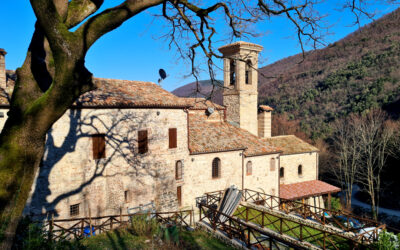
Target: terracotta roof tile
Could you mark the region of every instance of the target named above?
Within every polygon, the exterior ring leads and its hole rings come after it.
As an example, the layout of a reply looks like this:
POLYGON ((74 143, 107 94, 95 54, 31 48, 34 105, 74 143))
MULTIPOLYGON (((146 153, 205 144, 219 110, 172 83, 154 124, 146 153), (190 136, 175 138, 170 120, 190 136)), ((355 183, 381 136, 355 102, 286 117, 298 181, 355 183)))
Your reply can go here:
POLYGON ((264 111, 272 111, 275 110, 271 107, 267 105, 260 105, 259 108, 264 111))
POLYGON ((341 189, 335 186, 329 184, 325 182, 318 180, 313 180, 309 181, 290 184, 280 184, 280 198, 290 200, 294 200, 304 198, 326 194, 339 192, 341 189))
POLYGON ((149 106, 162 107, 187 107, 189 106, 186 101, 161 88, 161 87, 154 83, 150 82, 146 82, 122 80, 109 79, 95 78, 94 81, 98 88, 82 95, 78 99, 75 103, 75 105, 84 107, 88 106, 89 107, 93 106, 98 107, 106 106, 107 107, 113 106, 118 107, 145 107, 149 106))
POLYGON ((264 141, 268 142, 273 145, 282 149, 283 151, 283 155, 300 153, 313 152, 319 151, 319 149, 293 135, 285 135, 283 136, 276 136, 268 138, 263 138, 264 141))
POLYGON ((197 110, 201 110, 206 109, 210 107, 215 109, 218 110, 222 110, 227 109, 223 106, 222 106, 204 98, 196 97, 198 98, 180 98, 186 101, 187 105, 189 105, 192 107, 189 109, 197 110))
POLYGON ((189 149, 192 154, 217 152, 235 150, 241 150, 245 149, 245 156, 249 156, 262 155, 281 152, 279 148, 273 146, 267 142, 263 141, 256 136, 243 129, 238 128, 224 121, 216 121, 210 122, 206 120, 198 114, 194 113, 189 113, 189 149))
MULTIPOLYGON (((180 98, 165 90, 156 84, 149 82, 134 81, 98 78, 94 78, 94 82, 98 89, 86 93, 80 96, 73 106, 78 107, 160 107, 183 108, 193 106, 184 98, 180 98)), ((16 80, 14 71, 7 71, 7 89, 0 89, 0 105, 9 105, 9 99, 11 96, 16 80)))

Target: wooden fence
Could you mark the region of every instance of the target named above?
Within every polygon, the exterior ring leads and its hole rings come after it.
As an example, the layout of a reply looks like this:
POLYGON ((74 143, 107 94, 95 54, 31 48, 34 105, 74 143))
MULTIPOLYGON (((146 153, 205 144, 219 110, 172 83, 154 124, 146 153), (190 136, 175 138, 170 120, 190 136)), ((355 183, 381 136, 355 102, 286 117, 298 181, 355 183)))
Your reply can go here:
POLYGON ((193 210, 186 210, 182 211, 167 212, 145 213, 137 213, 132 215, 124 214, 106 216, 64 219, 53 219, 41 222, 36 222, 42 224, 50 240, 69 239, 75 239, 79 240, 85 237, 95 234, 100 234, 117 228, 122 226, 126 226, 131 223, 131 219, 135 216, 143 216, 147 219, 154 219, 163 224, 172 224, 182 227, 189 227, 193 225, 193 210))
MULTIPOLYGON (((287 200, 274 196, 260 192, 248 189, 243 189, 243 200, 254 204, 263 206, 269 209, 274 209, 306 219, 312 220, 323 225, 328 225, 333 226, 345 232, 353 232, 357 240, 364 242, 376 241, 379 233, 383 228, 396 233, 400 233, 398 229, 388 227, 384 224, 370 218, 357 216, 351 213, 341 210, 331 210, 311 205, 297 201, 287 200), (363 234, 358 232, 363 231, 363 234)), ((207 200, 208 204, 218 204, 220 198, 222 197, 223 191, 217 191, 213 192, 207 193, 200 199, 207 200)), ((201 202, 199 198, 197 202, 201 202)))
MULTIPOLYGON (((252 190, 243 189, 243 200, 247 202, 262 206, 269 209, 281 211, 318 224, 336 227, 336 232, 342 232, 338 234, 328 230, 321 230, 321 227, 314 227, 309 223, 301 223, 298 219, 292 220, 278 216, 276 213, 269 213, 261 209, 255 212, 256 208, 243 206, 241 211, 235 216, 250 222, 258 224, 262 227, 267 227, 277 232, 288 234, 297 238, 301 241, 308 240, 321 247, 329 246, 336 250, 342 243, 351 245, 364 244, 370 244, 377 241, 379 233, 386 228, 386 225, 368 218, 360 217, 341 210, 337 211, 325 209, 300 202, 281 199, 281 198, 252 190), (254 216, 249 217, 249 210, 254 216), (270 220, 272 216, 276 220, 270 220), (297 225, 293 227, 290 225, 297 225)), ((216 210, 217 205, 223 194, 223 191, 208 192, 203 196, 197 198, 197 205, 206 205, 216 210)), ((393 232, 398 230, 390 228, 393 232)))
POLYGON ((207 205, 199 204, 200 213, 199 214, 199 222, 205 222, 210 225, 212 229, 216 230, 218 229, 222 231, 230 238, 234 238, 241 241, 250 249, 281 249, 282 245, 286 247, 297 249, 306 249, 302 244, 298 244, 294 241, 286 240, 273 234, 269 234, 268 232, 262 230, 239 219, 220 212, 212 207, 207 205), (226 217, 222 220, 215 219, 221 216, 226 217))

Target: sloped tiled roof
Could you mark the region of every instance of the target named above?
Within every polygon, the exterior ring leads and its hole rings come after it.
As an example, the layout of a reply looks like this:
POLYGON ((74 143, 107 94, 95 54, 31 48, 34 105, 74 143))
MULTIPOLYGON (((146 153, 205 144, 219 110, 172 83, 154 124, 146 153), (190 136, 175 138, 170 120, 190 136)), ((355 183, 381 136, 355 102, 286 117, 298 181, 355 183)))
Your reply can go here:
POLYGON ((227 151, 234 150, 241 150, 245 149, 245 156, 251 156, 262 155, 281 152, 279 148, 273 146, 267 142, 263 141, 258 137, 243 129, 238 128, 224 121, 214 121, 210 122, 205 120, 199 115, 195 113, 189 113, 189 149, 192 154, 206 153, 227 151))
POLYGON ((75 104, 76 106, 89 107, 178 107, 186 107, 190 106, 186 101, 165 90, 156 84, 151 82, 131 81, 123 80, 95 78, 94 82, 98 89, 86 93, 79 97, 75 104))
MULTIPOLYGON (((192 105, 184 98, 180 98, 165 90, 156 84, 149 82, 134 81, 98 78, 94 78, 94 83, 97 87, 97 89, 86 93, 80 96, 73 106, 78 107, 91 107, 95 108, 110 107, 156 107, 179 108, 191 107, 192 105)), ((11 96, 15 83, 15 71, 7 71, 7 86, 6 90, 0 88, 0 105, 9 105, 9 99, 11 96)))
POLYGON ((319 149, 293 135, 285 135, 283 136, 276 136, 268 138, 263 138, 264 141, 268 142, 273 145, 282 149, 283 151, 283 155, 289 154, 293 154, 310 152, 314 152, 319 151, 319 149))
POLYGON ((280 198, 289 200, 293 200, 310 197, 315 196, 323 195, 324 194, 340 192, 342 189, 319 180, 312 180, 308 181, 290 184, 280 184, 280 198))
POLYGON ((184 99, 188 105, 192 107, 189 109, 197 110, 201 110, 206 109, 210 107, 215 109, 218 110, 224 110, 225 108, 226 107, 222 106, 204 98, 181 98, 184 99))

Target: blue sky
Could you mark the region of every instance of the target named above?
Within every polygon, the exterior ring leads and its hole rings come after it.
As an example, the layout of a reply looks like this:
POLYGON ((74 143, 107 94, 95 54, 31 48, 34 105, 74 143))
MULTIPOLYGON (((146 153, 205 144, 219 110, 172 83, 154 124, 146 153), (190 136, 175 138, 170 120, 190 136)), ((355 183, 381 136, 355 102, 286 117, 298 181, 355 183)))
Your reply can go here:
MULTIPOLYGON (((133 18, 117 29, 101 38, 90 50, 86 59, 86 65, 93 74, 98 77, 157 82, 159 68, 165 69, 168 75, 167 79, 161 83, 166 90, 171 90, 195 80, 191 77, 185 77, 189 72, 190 67, 186 61, 179 60, 175 50, 169 50, 168 43, 159 37, 165 33, 165 25, 162 20, 153 18, 152 14, 160 13, 160 8, 153 8, 133 18)), ((34 24, 36 19, 28 0, 0 0, 0 48, 4 48, 8 53, 6 60, 7 69, 15 69, 22 65, 34 28, 34 24)), ((260 66, 264 66, 286 57, 299 53, 300 49, 294 36, 293 28, 285 18, 272 18, 272 19, 256 25, 252 28, 262 34, 261 36, 244 40, 262 45, 264 49, 261 56, 260 66)), ((330 34, 325 40, 330 43, 340 39, 357 29, 357 26, 353 26, 354 16, 349 12, 334 11, 341 7, 339 3, 344 1, 334 1, 330 0, 320 6, 318 10, 323 14, 330 14, 325 19, 331 26, 329 30, 330 34)), ((378 11, 377 18, 392 11, 398 6, 378 5, 369 5, 369 9, 378 11)), ((220 37, 228 30, 224 25, 217 20, 217 30, 220 37)), ((105 7, 113 6, 122 0, 105 0, 105 7)), ((201 80, 209 78, 207 72, 201 72, 201 80)), ((366 24, 372 20, 363 19, 361 24, 366 24)), ((217 72, 217 78, 222 79, 222 72, 217 72)), ((215 62, 221 66, 223 62, 215 62)), ((199 57, 199 62, 203 59, 199 57)))

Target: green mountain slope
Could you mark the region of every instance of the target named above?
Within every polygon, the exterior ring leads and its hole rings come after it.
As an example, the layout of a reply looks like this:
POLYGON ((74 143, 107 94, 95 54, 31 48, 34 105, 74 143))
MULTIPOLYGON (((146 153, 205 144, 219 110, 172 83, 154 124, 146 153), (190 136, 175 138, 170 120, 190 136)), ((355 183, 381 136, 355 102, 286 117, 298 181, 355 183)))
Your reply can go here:
POLYGON ((387 15, 323 49, 318 50, 307 53, 306 57, 303 62, 301 54, 289 57, 259 69, 259 103, 273 106, 276 112, 288 114, 289 119, 300 120, 301 129, 314 138, 323 138, 330 134, 330 128, 329 123, 338 118, 343 117, 355 112, 360 113, 374 107, 382 107, 391 111, 395 115, 399 114, 400 79, 400 11, 399 9, 387 15))

